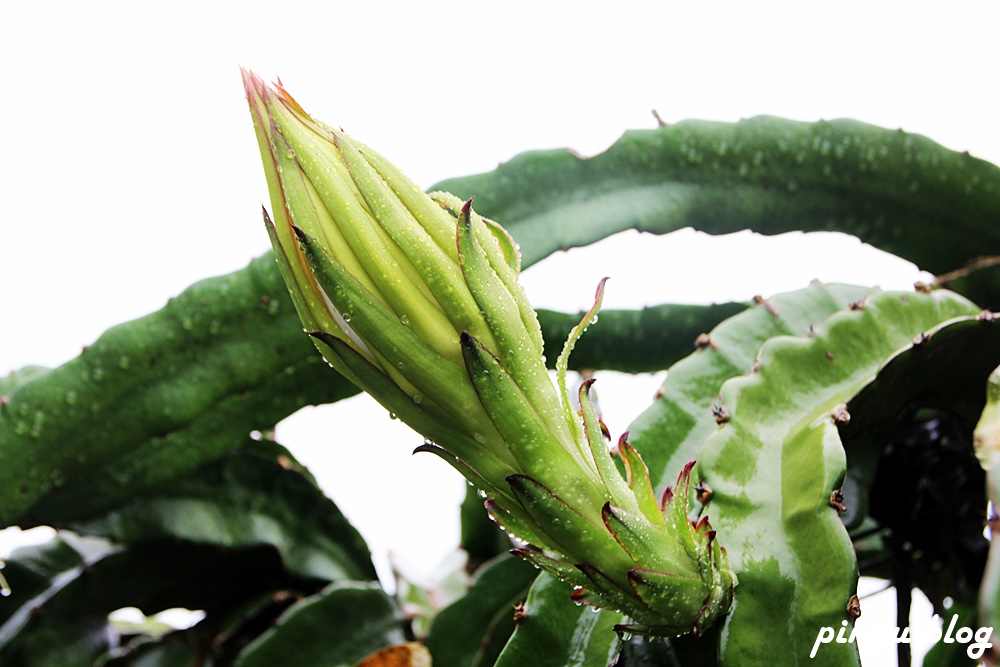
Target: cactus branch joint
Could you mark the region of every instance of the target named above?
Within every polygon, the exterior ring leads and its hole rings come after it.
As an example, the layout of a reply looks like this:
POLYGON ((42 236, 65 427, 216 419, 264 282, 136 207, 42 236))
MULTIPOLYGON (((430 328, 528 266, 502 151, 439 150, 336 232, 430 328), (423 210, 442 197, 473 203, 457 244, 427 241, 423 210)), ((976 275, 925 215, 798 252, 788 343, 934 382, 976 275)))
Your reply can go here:
POLYGON ((279 83, 271 87, 252 72, 242 74, 268 184, 272 214, 263 213, 277 260, 305 329, 330 364, 427 439, 416 451, 436 453, 457 469, 485 495, 485 507, 499 525, 527 545, 512 552, 573 586, 575 602, 621 611, 629 617, 628 631, 659 635, 677 635, 701 631, 730 610, 737 580, 706 516, 696 523, 689 520, 691 463, 682 470, 675 486, 656 499, 644 461, 623 437, 618 445, 624 475, 610 453, 603 426, 589 395, 593 380, 584 381, 574 402, 565 383, 569 357, 576 341, 596 318, 605 285, 600 282, 592 309, 571 333, 558 360, 555 386, 546 371, 539 322, 518 281, 520 254, 514 241, 501 225, 476 213, 471 203, 444 192, 426 194, 383 157, 339 130, 312 119, 279 83))

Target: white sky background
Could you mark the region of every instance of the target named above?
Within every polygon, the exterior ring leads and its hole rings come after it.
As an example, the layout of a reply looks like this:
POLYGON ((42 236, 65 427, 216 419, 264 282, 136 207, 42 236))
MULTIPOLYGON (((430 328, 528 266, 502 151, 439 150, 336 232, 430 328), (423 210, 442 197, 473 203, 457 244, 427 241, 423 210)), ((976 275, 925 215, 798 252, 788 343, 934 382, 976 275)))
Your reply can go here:
MULTIPOLYGON (((845 117, 925 134, 945 145, 1000 164, 1000 88, 995 84, 1000 56, 1000 4, 994 2, 916 3, 594 3, 508 2, 493 10, 485 3, 281 3, 160 3, 5 3, 0 8, 0 126, 4 131, 0 176, 0 277, 0 373, 29 364, 59 365, 113 324, 149 313, 198 279, 239 269, 268 246, 259 211, 268 196, 237 67, 247 65, 269 80, 278 76, 308 111, 381 151, 425 188, 444 178, 486 171, 523 150, 568 146, 588 155, 602 151, 626 129, 654 127, 652 108, 668 123, 690 118, 730 121, 763 113, 809 121, 845 117)), ((801 288, 812 278, 906 288, 919 276, 914 268, 842 237, 751 238, 747 233, 721 239, 682 232, 663 238, 625 236, 598 247, 558 256, 525 274, 534 305, 572 311, 588 307, 597 279, 610 274, 605 307, 627 307, 671 301, 720 301, 801 288)), ((420 440, 367 400, 353 399, 343 406, 306 410, 281 425, 278 437, 310 465, 328 492, 368 538, 384 572, 388 549, 420 577, 457 545, 456 506, 463 493, 463 481, 436 457, 408 454, 420 440)), ((609 426, 616 435, 647 405, 661 378, 599 376, 598 390, 609 426)), ((881 638, 876 621, 895 627, 891 600, 879 607, 875 597, 864 604, 863 628, 881 638)))

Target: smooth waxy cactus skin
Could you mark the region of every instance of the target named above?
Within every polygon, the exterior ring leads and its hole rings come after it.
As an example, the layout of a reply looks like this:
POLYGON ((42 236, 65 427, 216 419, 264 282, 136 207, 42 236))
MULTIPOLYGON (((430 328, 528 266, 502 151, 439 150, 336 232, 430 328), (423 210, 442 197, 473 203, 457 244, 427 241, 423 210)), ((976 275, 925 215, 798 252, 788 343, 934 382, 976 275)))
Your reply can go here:
POLYGON ((462 197, 476 196, 477 208, 485 215, 501 221, 521 244, 526 265, 558 249, 589 244, 625 228, 663 234, 689 226, 712 235, 751 229, 764 235, 795 231, 842 231, 937 274, 953 270, 980 256, 1000 254, 1000 232, 993 222, 1000 217, 1000 167, 943 147, 925 137, 845 119, 808 124, 764 115, 734 123, 691 120, 651 130, 630 131, 599 156, 584 158, 565 150, 534 151, 518 155, 491 172, 443 181, 436 186, 462 197), (574 220, 573 229, 552 235, 566 220, 574 220))
MULTIPOLYGON (((253 429, 267 429, 305 402, 335 400, 355 393, 349 384, 332 375, 328 386, 297 387, 296 375, 307 368, 321 368, 308 358, 310 347, 295 328, 288 329, 290 311, 287 292, 265 256, 240 273, 207 280, 193 286, 159 312, 108 331, 76 359, 19 388, 0 409, 0 453, 5 484, 0 484, 0 512, 5 524, 31 522, 23 516, 54 484, 65 487, 67 497, 75 496, 74 485, 79 484, 82 499, 95 494, 129 498, 137 487, 151 487, 228 451, 253 429), (98 479, 81 483, 78 476, 106 465, 98 479)), ((47 511, 39 513, 39 521, 57 518, 47 511)), ((69 501, 62 507, 71 513, 79 508, 69 501)))
POLYGON ((661 489, 673 482, 678 472, 689 461, 699 458, 702 444, 719 426, 711 408, 718 403, 719 390, 726 380, 751 372, 761 345, 773 336, 786 335, 804 337, 829 317, 873 292, 870 288, 841 285, 814 284, 804 289, 771 297, 740 314, 728 319, 696 341, 697 350, 669 368, 667 376, 652 405, 629 425, 630 441, 647 462, 654 488, 661 489))
MULTIPOLYGON (((707 509, 727 545, 744 595, 738 596, 721 632, 720 659, 723 665, 765 664, 795 665, 807 660, 820 626, 839 627, 850 618, 847 607, 856 591, 857 563, 851 542, 830 497, 842 485, 846 471, 846 460, 833 413, 873 378, 882 365, 917 336, 949 318, 978 314, 978 307, 945 291, 929 295, 887 292, 873 295, 862 308, 841 313, 824 322, 810 338, 777 337, 761 348, 759 370, 723 384, 721 397, 730 417, 705 443, 696 470, 697 479, 713 490, 707 509), (784 648, 775 655, 776 642, 784 648)), ((856 645, 834 643, 822 646, 813 663, 831 665, 859 664, 856 645)))
POLYGON ((1000 461, 1000 368, 996 368, 988 379, 986 395, 986 403, 974 433, 974 444, 977 455, 984 469, 989 472, 998 466, 996 461, 1000 461))

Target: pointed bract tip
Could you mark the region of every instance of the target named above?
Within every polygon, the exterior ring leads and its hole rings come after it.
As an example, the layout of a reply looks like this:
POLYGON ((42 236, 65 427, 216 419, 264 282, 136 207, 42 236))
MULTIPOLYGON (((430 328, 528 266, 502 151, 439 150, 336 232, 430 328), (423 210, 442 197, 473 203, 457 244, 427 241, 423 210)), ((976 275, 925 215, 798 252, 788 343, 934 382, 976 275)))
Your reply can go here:
POLYGON ((645 578, 643 577, 639 568, 632 568, 626 573, 629 584, 635 589, 636 586, 641 586, 647 583, 645 578))
POLYGON ((581 383, 581 390, 589 391, 590 387, 597 381, 596 378, 588 378, 581 383))
POLYGON ((472 198, 465 201, 460 211, 458 223, 460 227, 467 231, 467 232, 471 230, 471 225, 472 221, 471 216, 472 198))
POLYGON ((534 481, 526 475, 520 473, 507 476, 505 480, 511 487, 524 488, 527 482, 534 481))
POLYGON ((243 67, 240 67, 241 74, 245 90, 249 94, 253 91, 259 91, 261 87, 266 86, 259 76, 251 70, 243 67))
POLYGON ((335 335, 324 331, 306 331, 307 335, 324 343, 329 347, 333 347, 343 345, 347 345, 347 343, 335 335))
POLYGON ((660 506, 661 506, 661 511, 665 511, 667 506, 673 499, 674 495, 674 491, 673 487, 667 486, 662 495, 660 506))

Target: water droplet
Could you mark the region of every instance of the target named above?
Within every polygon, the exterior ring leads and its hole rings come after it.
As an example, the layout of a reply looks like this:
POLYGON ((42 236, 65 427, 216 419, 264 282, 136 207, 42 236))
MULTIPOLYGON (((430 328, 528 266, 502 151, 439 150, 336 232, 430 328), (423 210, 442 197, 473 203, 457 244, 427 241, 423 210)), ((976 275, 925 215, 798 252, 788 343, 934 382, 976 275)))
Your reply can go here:
POLYGON ((487 496, 486 492, 482 490, 478 490, 478 496, 481 498, 485 499, 488 497, 487 496))
POLYGON ((475 433, 474 438, 478 444, 486 444, 487 441, 485 437, 482 433, 475 433))
POLYGON ((410 320, 408 316, 404 313, 404 314, 400 315, 400 322, 404 325, 409 325, 410 320))
POLYGON ((418 393, 413 396, 413 402, 417 404, 421 403, 423 399, 422 395, 418 393))
POLYGON ((398 417, 396 413, 392 412, 390 412, 389 415, 390 419, 394 420, 398 420, 398 417))
POLYGON ((293 149, 289 148, 286 153, 286 157, 290 159, 294 159, 295 157, 295 152, 293 149))
POLYGON ((78 396, 76 390, 68 390, 65 396, 65 402, 70 405, 75 405, 77 401, 78 396))
POLYGON ((490 374, 488 369, 484 369, 482 372, 483 377, 484 376, 488 376, 490 374))
POLYGON ((350 314, 346 313, 344 313, 343 316, 342 316, 345 322, 349 322, 351 321, 351 317, 350 314))
POLYGON ((123 370, 127 370, 130 366, 130 358, 126 355, 121 355, 118 362, 118 366, 123 370))
POLYGON ((92 369, 91 375, 92 379, 96 382, 100 382, 103 378, 104 372, 103 368, 98 366, 92 369))

